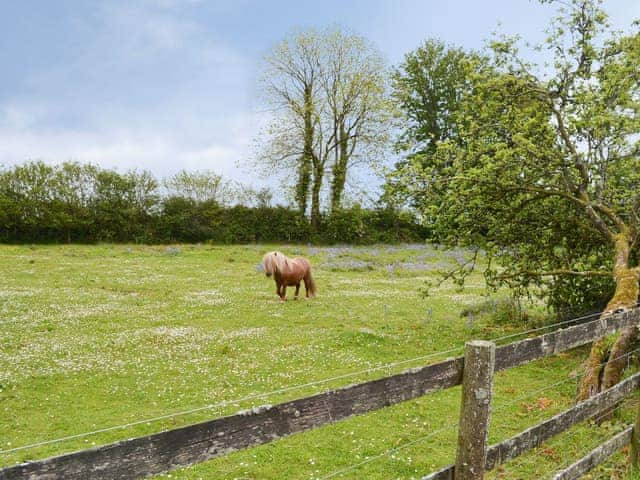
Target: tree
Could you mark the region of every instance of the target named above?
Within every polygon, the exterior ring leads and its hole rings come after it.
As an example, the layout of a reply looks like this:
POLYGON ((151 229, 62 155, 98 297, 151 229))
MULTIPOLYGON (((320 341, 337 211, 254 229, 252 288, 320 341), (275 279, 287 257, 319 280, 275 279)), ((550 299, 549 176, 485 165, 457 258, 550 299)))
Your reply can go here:
POLYGON ((362 37, 345 34, 337 30, 327 35, 326 65, 321 78, 328 109, 327 127, 330 131, 334 145, 330 197, 330 208, 333 213, 341 208, 348 173, 352 166, 359 162, 371 163, 384 154, 389 138, 388 129, 391 107, 387 97, 386 70, 384 60, 378 51, 362 37))
POLYGON ((249 185, 244 185, 238 182, 234 187, 235 192, 234 194, 238 203, 249 207, 262 208, 268 208, 272 206, 273 198, 273 193, 270 188, 266 187, 260 188, 255 188, 249 185))
POLYGON ((94 180, 98 170, 96 166, 89 164, 80 164, 76 162, 65 162, 59 166, 53 167, 53 173, 50 202, 52 211, 56 219, 56 224, 65 234, 67 243, 71 243, 73 232, 86 240, 89 236, 93 221, 89 207, 95 195, 94 180))
POLYGON ((170 197, 179 196, 191 199, 198 203, 212 200, 216 202, 220 205, 227 205, 231 202, 232 192, 229 183, 224 181, 222 175, 207 170, 203 171, 190 172, 182 170, 168 178, 164 179, 163 184, 170 197))
MULTIPOLYGON (((422 181, 403 185, 408 195, 418 200, 423 216, 444 241, 483 248, 489 260, 485 275, 492 286, 504 285, 556 299, 568 293, 563 288, 582 285, 575 279, 604 286, 600 291, 613 291, 604 309, 604 315, 636 306, 639 291, 638 232, 640 217, 640 70, 640 33, 617 35, 607 30, 606 15, 595 0, 570 0, 552 25, 546 47, 554 56, 553 67, 539 68, 523 59, 515 40, 504 36, 492 43, 492 68, 477 70, 472 79, 470 94, 465 96, 455 114, 456 138, 439 141, 429 162, 423 162, 424 155, 415 155, 404 168, 408 178, 418 178, 422 181)), ((627 362, 625 356, 638 336, 636 327, 622 331, 609 350, 603 342, 595 342, 588 362, 591 370, 581 385, 579 398, 585 398, 616 383, 627 362), (598 366, 610 358, 601 372, 598 366)), ((469 268, 461 268, 456 275, 462 282, 469 268)))
MULTIPOLYGON (((286 168, 295 168, 297 172, 295 191, 295 202, 302 215, 306 213, 314 161, 319 161, 314 154, 315 131, 318 123, 318 111, 320 100, 319 72, 321 59, 319 34, 313 30, 298 33, 276 45, 266 60, 266 69, 263 82, 265 94, 270 105, 277 112, 267 130, 267 147, 263 154, 262 158, 269 167, 286 168)), ((315 182, 321 184, 321 176, 315 182)))
POLYGON ((266 60, 267 67, 264 76, 264 92, 275 114, 266 132, 266 146, 259 160, 270 168, 296 169, 295 201, 302 215, 306 213, 310 196, 311 223, 316 229, 320 223, 321 194, 328 169, 333 174, 331 187, 332 207, 339 208, 348 172, 355 159, 371 159, 370 151, 385 143, 386 133, 382 127, 388 118, 388 104, 385 100, 384 64, 380 55, 364 38, 336 30, 318 31, 311 29, 294 35, 278 44, 266 60))
POLYGON ((477 53, 450 46, 436 39, 429 39, 415 50, 405 55, 404 61, 395 69, 392 75, 393 98, 401 114, 399 125, 401 130, 395 142, 395 150, 405 157, 397 162, 394 170, 388 175, 384 195, 387 200, 402 204, 408 200, 413 202, 413 206, 419 206, 419 197, 405 199, 403 185, 422 181, 420 177, 406 177, 416 171, 412 168, 405 168, 410 160, 429 163, 436 150, 438 144, 443 141, 462 141, 458 134, 456 113, 460 108, 464 96, 471 93, 471 78, 479 69, 488 68, 488 60, 477 53))
POLYGON ((95 229, 101 240, 114 241, 126 241, 131 239, 142 240, 148 238, 152 216, 158 204, 157 182, 150 172, 146 171, 137 172, 131 171, 121 174, 112 170, 100 170, 96 173, 95 182, 95 196, 91 206, 92 214, 95 219, 95 229))
POLYGON ((469 67, 473 65, 473 61, 482 59, 479 55, 453 46, 448 46, 435 38, 425 41, 420 47, 406 55, 403 62, 393 73, 392 81, 393 89, 393 96, 404 116, 403 130, 396 143, 398 151, 413 154, 423 154, 434 151, 439 142, 458 137, 454 113, 458 109, 464 95, 469 93, 471 72, 469 67))
POLYGON ((4 173, 2 180, 2 191, 3 205, 6 210, 8 219, 15 233, 23 239, 33 240, 44 232, 50 232, 56 228, 56 221, 54 212, 52 211, 51 200, 53 196, 53 190, 55 171, 53 167, 41 161, 30 161, 23 165, 15 166, 4 173))

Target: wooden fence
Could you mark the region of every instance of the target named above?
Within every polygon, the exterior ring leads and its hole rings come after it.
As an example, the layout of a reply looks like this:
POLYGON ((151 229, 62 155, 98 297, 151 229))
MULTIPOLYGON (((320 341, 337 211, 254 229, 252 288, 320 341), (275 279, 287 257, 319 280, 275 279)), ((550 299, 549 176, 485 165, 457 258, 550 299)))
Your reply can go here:
MULTIPOLYGON (((489 342, 468 342, 464 356, 378 379, 271 406, 258 407, 229 416, 151 435, 117 442, 99 447, 0 469, 0 480, 35 479, 125 479, 140 478, 205 461, 237 450, 270 442, 286 436, 352 417, 463 383, 463 399, 456 466, 451 465, 426 476, 423 480, 448 479, 463 480, 481 478, 483 472, 516 457, 576 424, 607 411, 624 399, 626 395, 640 388, 640 373, 634 375, 612 388, 509 439, 492 446, 486 445, 490 409, 492 373, 520 365, 581 346, 626 327, 640 324, 640 309, 612 315, 539 336, 497 347, 489 342)), ((631 441, 633 429, 629 427, 580 461, 558 474, 557 479, 576 478, 631 441)))

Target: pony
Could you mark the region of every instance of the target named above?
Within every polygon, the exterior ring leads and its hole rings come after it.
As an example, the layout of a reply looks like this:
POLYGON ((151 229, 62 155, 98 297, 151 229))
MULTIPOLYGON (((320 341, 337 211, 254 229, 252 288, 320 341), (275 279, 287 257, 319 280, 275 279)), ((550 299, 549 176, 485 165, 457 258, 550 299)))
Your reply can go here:
POLYGON ((296 287, 294 299, 298 299, 301 281, 303 280, 305 285, 306 298, 315 297, 316 291, 316 286, 311 271, 311 265, 309 261, 303 257, 289 258, 277 250, 265 254, 262 261, 263 270, 268 278, 273 275, 276 285, 276 292, 282 301, 286 301, 286 288, 291 285, 296 287))

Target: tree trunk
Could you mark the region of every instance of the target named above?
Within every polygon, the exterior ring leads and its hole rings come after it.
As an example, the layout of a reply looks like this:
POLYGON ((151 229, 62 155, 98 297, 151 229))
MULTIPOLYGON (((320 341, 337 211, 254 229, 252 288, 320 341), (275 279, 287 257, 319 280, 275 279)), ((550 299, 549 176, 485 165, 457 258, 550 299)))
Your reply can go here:
POLYGON ((306 215, 309 188, 311 177, 311 166, 308 158, 304 154, 300 161, 298 176, 298 181, 296 185, 295 199, 301 216, 306 215))
POLYGON ((323 175, 323 167, 318 158, 314 165, 313 172, 312 199, 311 210, 311 226, 313 232, 318 232, 320 225, 320 193, 322 185, 323 175))
POLYGON ((336 160, 333 166, 333 172, 331 198, 331 212, 338 211, 341 207, 342 199, 346 181, 348 159, 349 161, 347 135, 345 131, 344 123, 341 123, 339 129, 339 136, 336 160))
POLYGON ((313 101, 311 88, 307 85, 304 92, 304 136, 303 153, 300 162, 298 176, 298 181, 296 187, 296 202, 302 216, 306 214, 309 189, 311 182, 311 178, 313 158, 313 139, 314 135, 313 116, 313 101))
MULTIPOLYGON (((628 363, 629 354, 638 339, 638 327, 633 326, 622 330, 610 349, 607 348, 607 339, 601 339, 593 343, 588 361, 586 365, 586 372, 578 391, 577 400, 582 401, 618 383, 628 363)), ((630 242, 625 235, 619 234, 615 239, 615 257, 614 277, 616 284, 615 292, 602 315, 609 315, 616 312, 628 310, 636 306, 640 289, 640 268, 629 268, 630 242)))

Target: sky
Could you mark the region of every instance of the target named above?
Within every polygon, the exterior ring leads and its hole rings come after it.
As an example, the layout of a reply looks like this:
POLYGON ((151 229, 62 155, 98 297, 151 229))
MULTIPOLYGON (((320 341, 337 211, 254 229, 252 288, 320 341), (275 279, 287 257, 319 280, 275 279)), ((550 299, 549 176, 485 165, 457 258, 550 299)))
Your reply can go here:
MULTIPOLYGON (((135 168, 149 170, 158 177, 168 176, 180 170, 213 170, 228 179, 263 187, 271 181, 250 168, 260 133, 270 115, 260 96, 261 61, 275 44, 297 28, 340 26, 370 39, 393 66, 427 38, 438 38, 453 45, 479 49, 495 30, 519 34, 530 41, 541 41, 554 7, 527 0, 325 0, 312 2, 297 0, 94 0, 0 0, 0 166, 8 167, 32 159, 55 164, 69 159, 124 171, 135 168)), ((604 6, 615 28, 627 28, 633 19, 640 18, 640 0, 605 0, 604 6)))

